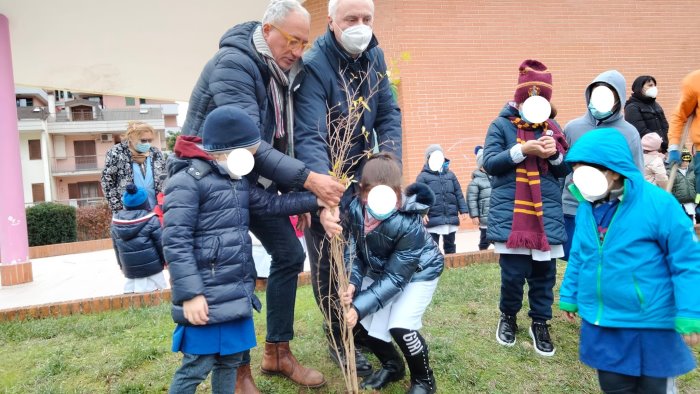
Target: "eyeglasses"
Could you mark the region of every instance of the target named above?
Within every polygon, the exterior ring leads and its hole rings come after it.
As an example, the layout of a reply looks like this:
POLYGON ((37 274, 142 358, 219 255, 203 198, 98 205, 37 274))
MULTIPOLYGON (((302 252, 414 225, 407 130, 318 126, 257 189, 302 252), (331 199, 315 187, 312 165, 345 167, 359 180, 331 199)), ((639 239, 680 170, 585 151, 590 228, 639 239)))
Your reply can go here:
POLYGON ((296 51, 300 49, 304 51, 308 50, 312 45, 307 41, 303 41, 296 38, 292 36, 272 23, 269 25, 277 30, 278 30, 287 41, 287 47, 293 51, 296 51))

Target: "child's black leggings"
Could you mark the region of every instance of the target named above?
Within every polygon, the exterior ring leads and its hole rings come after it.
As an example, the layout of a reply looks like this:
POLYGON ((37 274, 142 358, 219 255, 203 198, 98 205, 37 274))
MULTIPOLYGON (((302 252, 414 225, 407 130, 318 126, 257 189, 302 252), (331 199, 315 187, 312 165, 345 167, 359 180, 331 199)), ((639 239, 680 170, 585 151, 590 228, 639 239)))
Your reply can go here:
POLYGON ((675 384, 675 379, 671 378, 655 378, 644 376, 630 376, 606 371, 598 370, 598 377, 601 390, 606 394, 657 394, 676 393, 675 384))

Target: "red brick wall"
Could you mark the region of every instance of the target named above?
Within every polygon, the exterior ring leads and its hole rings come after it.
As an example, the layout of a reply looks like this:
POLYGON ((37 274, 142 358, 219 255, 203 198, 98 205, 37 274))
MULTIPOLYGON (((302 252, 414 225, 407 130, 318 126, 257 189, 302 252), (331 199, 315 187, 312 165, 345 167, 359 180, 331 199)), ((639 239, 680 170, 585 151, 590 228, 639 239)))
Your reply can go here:
MULTIPOLYGON (((700 41, 697 37, 700 30, 700 2, 689 0, 560 1, 547 0, 528 2, 525 12, 517 8, 525 3, 519 1, 455 0, 375 0, 375 32, 388 59, 398 59, 403 51, 411 53, 411 61, 398 63, 401 79, 400 90, 404 129, 403 142, 405 182, 413 181, 423 165, 425 148, 432 143, 441 144, 464 189, 470 180, 475 164, 473 146, 483 143, 488 126, 512 95, 517 78, 517 67, 525 58, 535 58, 545 63, 553 73, 554 85, 553 102, 559 110, 557 119, 562 126, 585 112, 584 89, 597 74, 608 69, 617 69, 626 76, 629 96, 632 81, 641 74, 654 75, 659 85, 659 102, 669 116, 678 100, 680 81, 684 75, 700 66, 700 41)), ((324 33, 326 26, 327 0, 307 0, 304 4, 312 14, 312 37, 324 33)))

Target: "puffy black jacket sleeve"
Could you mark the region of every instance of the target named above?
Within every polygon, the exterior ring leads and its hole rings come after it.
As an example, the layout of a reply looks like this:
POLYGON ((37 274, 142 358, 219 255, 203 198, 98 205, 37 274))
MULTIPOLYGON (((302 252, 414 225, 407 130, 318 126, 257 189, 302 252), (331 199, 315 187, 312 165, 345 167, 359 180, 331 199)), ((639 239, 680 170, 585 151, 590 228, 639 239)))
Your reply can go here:
POLYGON ((324 86, 324 82, 328 84, 329 77, 324 81, 313 68, 308 68, 302 84, 297 90, 294 97, 295 123, 295 155, 300 160, 312 171, 322 174, 329 174, 330 164, 328 148, 326 141, 328 134, 328 128, 326 122, 328 91, 330 87, 324 86))
POLYGON ((507 141, 505 137, 504 132, 498 124, 498 119, 489 125, 484 146, 484 168, 488 174, 496 176, 501 176, 513 171, 517 165, 512 159, 510 153, 511 146, 507 146, 507 141))
POLYGON ((169 264, 169 268, 172 287, 172 302, 179 306, 184 302, 204 293, 204 284, 201 276, 198 271, 197 261, 194 252, 194 231, 198 222, 200 197, 197 180, 182 171, 171 178, 166 188, 166 195, 164 207, 164 217, 163 244, 166 260, 169 264))
POLYGON ((467 197, 469 208, 469 214, 471 218, 479 217, 481 214, 479 211, 479 196, 480 190, 475 177, 469 184, 467 192, 467 197))
POLYGON ((392 94, 388 76, 386 74, 387 67, 385 62, 384 55, 381 49, 377 48, 377 61, 376 70, 384 75, 380 80, 377 93, 378 97, 378 102, 377 115, 374 126, 377 135, 380 151, 385 152, 392 152, 402 163, 402 136, 401 113, 397 103, 392 94))
POLYGON ((624 116, 625 120, 630 123, 639 131, 640 137, 653 131, 646 128, 646 124, 641 113, 639 106, 632 103, 625 107, 624 116))
POLYGON ((280 195, 267 192, 257 187, 251 187, 250 194, 249 207, 251 212, 259 215, 280 216, 287 216, 300 214, 314 211, 318 208, 317 199, 312 193, 308 192, 289 193, 280 195))
MULTIPOLYGON (((222 56, 216 64, 209 79, 209 91, 213 94, 212 98, 216 107, 220 107, 230 105, 238 107, 246 112, 260 129, 261 124, 260 113, 260 109, 256 97, 256 85, 254 77, 256 73, 255 69, 256 65, 251 59, 242 54, 235 53, 222 56)), ((202 131, 201 129, 196 131, 200 136, 202 131)))
POLYGON ((286 189, 302 190, 305 182, 310 172, 306 167, 304 163, 281 152, 272 147, 269 143, 262 141, 255 155, 255 164, 254 171, 264 177, 272 180, 277 184, 286 189))
POLYGON ((393 252, 385 265, 384 273, 366 289, 358 293, 353 302, 360 319, 381 309, 395 296, 401 292, 410 281, 413 275, 417 270, 420 260, 420 255, 423 249, 415 246, 421 244, 424 240, 423 227, 419 221, 418 214, 410 221, 399 231, 400 237, 396 242, 393 252))
POLYGON ((469 213, 469 209, 468 207, 462 191, 461 186, 455 174, 453 173, 452 181, 453 181, 454 188, 458 206, 458 212, 464 214, 469 213))
POLYGON ((150 236, 155 246, 159 256, 162 263, 166 261, 164 255, 162 241, 162 231, 161 227, 160 222, 157 216, 155 216, 149 221, 150 231, 150 236))

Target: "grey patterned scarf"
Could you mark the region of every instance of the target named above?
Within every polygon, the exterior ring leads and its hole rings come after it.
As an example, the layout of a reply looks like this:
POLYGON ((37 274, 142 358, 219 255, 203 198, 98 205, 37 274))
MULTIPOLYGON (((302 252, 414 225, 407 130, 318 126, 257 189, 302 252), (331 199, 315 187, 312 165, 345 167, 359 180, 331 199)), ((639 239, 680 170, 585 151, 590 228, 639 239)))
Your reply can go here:
POLYGON ((253 43, 257 51, 268 67, 271 76, 268 87, 268 93, 273 104, 275 112, 275 138, 280 138, 287 137, 287 154, 294 157, 293 131, 294 127, 293 93, 289 87, 294 78, 300 71, 302 66, 300 61, 294 64, 288 74, 284 72, 275 61, 272 53, 264 38, 262 31, 262 26, 258 26, 253 34, 253 43))

